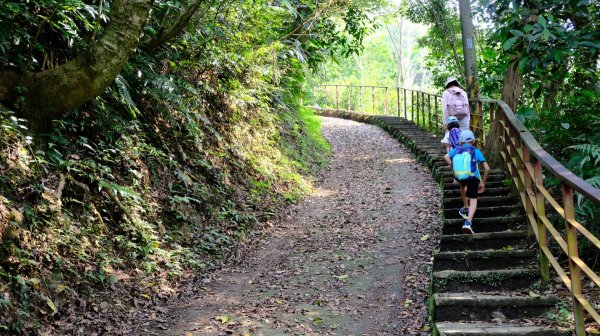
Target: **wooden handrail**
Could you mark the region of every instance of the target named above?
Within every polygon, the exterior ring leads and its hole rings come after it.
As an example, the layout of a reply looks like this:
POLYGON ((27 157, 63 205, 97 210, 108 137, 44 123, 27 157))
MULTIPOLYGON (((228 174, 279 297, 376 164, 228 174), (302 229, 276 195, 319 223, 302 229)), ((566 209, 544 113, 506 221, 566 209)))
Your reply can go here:
POLYGON ((600 189, 595 188, 590 184, 574 174, 561 164, 542 148, 529 131, 516 116, 510 107, 504 101, 488 99, 479 99, 485 103, 494 103, 501 107, 507 119, 512 125, 518 131, 522 141, 526 144, 530 151, 537 159, 541 161, 543 165, 564 183, 569 185, 587 198, 600 206, 600 189))

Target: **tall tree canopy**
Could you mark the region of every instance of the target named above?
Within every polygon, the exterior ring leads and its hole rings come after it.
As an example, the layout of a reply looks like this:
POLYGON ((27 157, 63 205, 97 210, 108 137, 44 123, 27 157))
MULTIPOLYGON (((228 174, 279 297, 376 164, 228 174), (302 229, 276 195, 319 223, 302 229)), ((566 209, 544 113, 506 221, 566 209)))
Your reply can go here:
MULTIPOLYGON (((16 108, 36 127, 47 125, 49 121, 101 94, 115 79, 137 48, 141 56, 155 54, 171 40, 186 33, 193 38, 195 34, 203 36, 221 15, 220 11, 229 12, 239 10, 232 2, 223 0, 205 1, 101 0, 91 3, 76 0, 56 1, 7 2, 0 10, 0 20, 3 24, 0 33, 0 102, 16 108), (16 25, 16 32, 11 28, 16 25)), ((260 40, 260 44, 282 42, 295 52, 299 60, 313 66, 334 49, 342 49, 348 55, 360 49, 370 21, 365 12, 378 4, 370 1, 340 1, 307 2, 286 0, 281 2, 253 2, 261 8, 269 8, 270 19, 275 19, 274 34, 266 40, 260 40), (335 18, 343 20, 343 29, 338 28, 335 18)))

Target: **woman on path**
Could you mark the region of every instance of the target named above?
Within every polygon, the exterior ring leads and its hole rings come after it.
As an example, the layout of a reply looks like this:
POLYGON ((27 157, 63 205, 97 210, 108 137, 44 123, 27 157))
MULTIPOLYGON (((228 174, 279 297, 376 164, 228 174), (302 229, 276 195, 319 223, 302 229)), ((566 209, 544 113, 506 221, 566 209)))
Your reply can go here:
POLYGON ((465 91, 463 90, 458 82, 456 77, 450 76, 446 81, 445 86, 445 90, 442 97, 443 124, 446 125, 448 116, 453 116, 457 118, 459 123, 459 127, 461 131, 465 130, 469 130, 470 115, 468 97, 465 91))

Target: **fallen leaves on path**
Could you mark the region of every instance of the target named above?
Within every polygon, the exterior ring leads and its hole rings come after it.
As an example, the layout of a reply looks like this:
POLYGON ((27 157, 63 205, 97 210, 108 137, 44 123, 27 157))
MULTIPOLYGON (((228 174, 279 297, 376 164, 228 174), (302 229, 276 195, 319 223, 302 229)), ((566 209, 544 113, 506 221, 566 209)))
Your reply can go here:
POLYGON ((226 267, 191 286, 179 289, 179 298, 167 309, 153 309, 147 305, 130 314, 135 317, 130 334, 149 335, 428 335, 428 300, 429 276, 433 252, 437 247, 440 235, 440 192, 426 170, 412 158, 405 148, 376 127, 340 119, 324 118, 323 130, 333 149, 333 157, 312 195, 285 210, 279 221, 267 223, 263 241, 254 241, 239 264, 226 267))

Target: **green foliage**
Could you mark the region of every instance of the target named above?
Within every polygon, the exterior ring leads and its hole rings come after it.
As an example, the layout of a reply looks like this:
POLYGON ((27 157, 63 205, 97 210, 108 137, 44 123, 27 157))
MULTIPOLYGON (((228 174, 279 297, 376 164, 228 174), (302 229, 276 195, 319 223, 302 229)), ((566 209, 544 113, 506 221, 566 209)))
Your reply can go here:
POLYGON ((63 62, 65 58, 71 58, 85 46, 98 28, 97 21, 107 22, 107 18, 103 13, 99 18, 99 9, 98 5, 83 1, 75 0, 44 0, 24 1, 6 0, 0 7, 0 66, 12 65, 23 71, 46 69, 63 62))
MULTIPOLYGON (((600 103, 600 96, 588 97, 579 96, 567 100, 563 106, 565 114, 559 117, 551 112, 543 111, 537 119, 531 119, 526 121, 529 128, 533 130, 536 138, 545 149, 549 151, 552 155, 562 161, 566 168, 595 187, 600 188, 598 177, 600 173, 600 117, 590 111, 583 108, 591 99, 594 104, 600 103)), ((576 208, 577 219, 596 235, 600 235, 600 228, 598 220, 600 216, 600 207, 595 205, 578 194, 576 208)), ((551 187, 557 187, 561 181, 557 179, 551 179, 549 185, 551 187)), ((556 194, 560 195, 560 190, 556 190, 556 194)))
POLYGON ((458 14, 458 9, 455 3, 443 0, 432 0, 430 1, 407 1, 407 17, 414 22, 429 25, 426 35, 418 40, 419 46, 428 50, 429 52, 426 57, 427 68, 431 70, 433 74, 434 87, 442 89, 444 82, 448 76, 455 76, 460 77, 464 72, 463 67, 460 22, 458 14))

